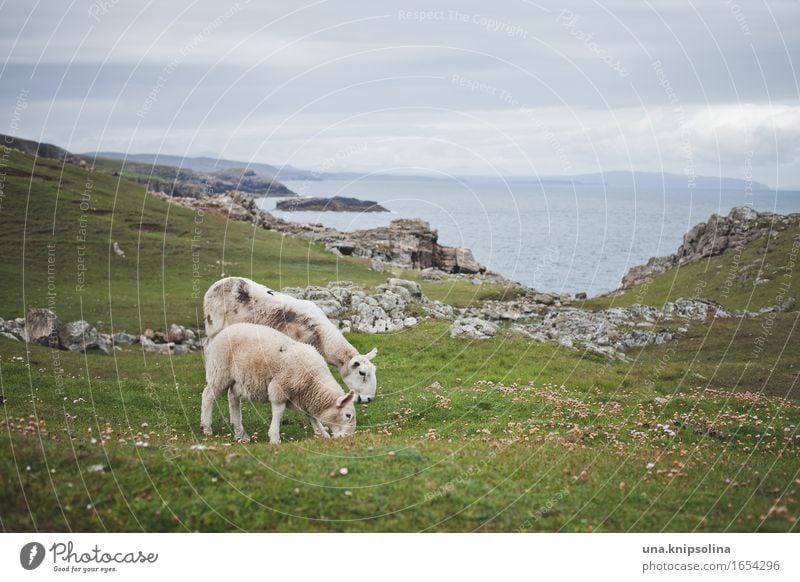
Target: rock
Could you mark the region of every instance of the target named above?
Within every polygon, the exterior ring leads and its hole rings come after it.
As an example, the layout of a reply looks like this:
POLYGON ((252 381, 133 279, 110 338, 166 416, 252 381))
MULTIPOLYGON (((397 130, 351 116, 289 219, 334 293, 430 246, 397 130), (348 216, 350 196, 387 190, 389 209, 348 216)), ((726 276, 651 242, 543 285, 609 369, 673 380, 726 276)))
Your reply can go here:
POLYGON ((587 299, 587 293, 585 292, 580 292, 575 294, 575 299, 581 301, 582 301, 587 299))
POLYGON ((706 222, 697 224, 684 235, 683 242, 674 254, 662 257, 653 257, 644 265, 632 267, 623 278, 621 287, 617 291, 628 289, 676 266, 694 262, 706 257, 718 255, 731 249, 735 249, 761 237, 772 236, 775 227, 782 229, 800 222, 800 215, 794 214, 784 216, 766 212, 758 212, 748 206, 733 208, 725 218, 715 214, 706 222))
POLYGON ((536 293, 532 296, 532 300, 536 303, 539 303, 545 305, 553 305, 555 302, 555 298, 553 295, 544 293, 536 293))
POLYGON ((496 335, 497 329, 495 325, 491 322, 473 317, 459 318, 451 325, 450 334, 451 338, 463 337, 469 339, 487 339, 496 335))
POLYGON ((379 273, 383 273, 384 271, 384 265, 383 261, 379 258, 376 257, 371 260, 371 270, 372 270, 379 273))
POLYGON ((83 320, 68 323, 62 327, 59 336, 60 345, 64 349, 74 352, 84 352, 90 350, 99 350, 107 354, 109 353, 108 347, 103 339, 94 327, 83 320))
POLYGON ((167 333, 166 338, 168 342, 181 343, 185 340, 186 336, 186 329, 182 326, 175 324, 171 324, 167 333))
POLYGON ((147 339, 151 340, 155 337, 155 333, 153 329, 151 328, 146 328, 143 334, 147 339))
POLYGON ((48 309, 40 309, 34 308, 29 310, 25 317, 24 332, 24 338, 27 342, 42 345, 53 348, 61 347, 59 338, 63 325, 61 321, 54 312, 48 309))
POLYGON ((131 345, 139 342, 139 337, 123 332, 118 332, 120 333, 115 333, 112 337, 112 343, 115 345, 131 345))
POLYGON ((116 240, 113 244, 113 252, 117 255, 123 258, 125 258, 125 254, 124 252, 119 245, 119 244, 116 240))
POLYGON ((422 288, 418 282, 396 278, 388 278, 386 284, 397 287, 401 287, 407 290, 412 298, 419 299, 422 297, 422 288))
POLYGON ((190 342, 195 342, 197 339, 197 334, 191 329, 186 327, 185 332, 185 341, 190 342))
POLYGON ((438 269, 434 267, 428 267, 430 268, 423 269, 420 274, 420 278, 424 280, 433 281, 440 281, 443 279, 444 273, 438 269))
POLYGON ((388 210, 374 201, 367 201, 349 197, 335 196, 331 198, 295 198, 279 201, 276 205, 276 210, 289 212, 296 211, 320 211, 343 212, 388 212, 388 210))
POLYGON ((460 273, 473 274, 478 273, 485 269, 475 260, 470 249, 463 247, 439 247, 440 263, 442 270, 452 273, 460 273))

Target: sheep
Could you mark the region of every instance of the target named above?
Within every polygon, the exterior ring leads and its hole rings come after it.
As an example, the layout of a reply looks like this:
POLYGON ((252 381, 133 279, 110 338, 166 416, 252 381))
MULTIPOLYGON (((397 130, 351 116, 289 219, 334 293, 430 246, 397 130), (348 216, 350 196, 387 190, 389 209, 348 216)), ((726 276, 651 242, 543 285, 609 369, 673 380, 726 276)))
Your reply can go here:
POLYGON ((350 344, 337 327, 333 325, 321 309, 311 301, 301 300, 268 288, 249 279, 238 277, 229 277, 220 280, 210 286, 204 297, 204 318, 206 334, 209 342, 227 326, 240 322, 256 323, 273 328, 300 342, 312 345, 320 352, 327 362, 337 367, 346 385, 356 393, 358 402, 369 402, 375 397, 377 383, 375 366, 372 362, 378 351, 374 347, 369 353, 362 355, 350 344))
POLYGON ((315 433, 324 438, 330 438, 325 426, 330 427, 333 438, 352 435, 357 427, 354 402, 355 392, 345 393, 333 377, 323 357, 311 346, 296 341, 269 327, 248 323, 237 323, 222 330, 206 348, 206 385, 202 396, 201 427, 205 435, 212 436, 212 414, 214 401, 227 390, 231 423, 236 441, 248 442, 249 438, 242 425, 241 400, 272 403, 272 419, 268 433, 270 442, 277 445, 280 441, 280 426, 282 415, 287 407, 303 412, 308 415, 315 433))

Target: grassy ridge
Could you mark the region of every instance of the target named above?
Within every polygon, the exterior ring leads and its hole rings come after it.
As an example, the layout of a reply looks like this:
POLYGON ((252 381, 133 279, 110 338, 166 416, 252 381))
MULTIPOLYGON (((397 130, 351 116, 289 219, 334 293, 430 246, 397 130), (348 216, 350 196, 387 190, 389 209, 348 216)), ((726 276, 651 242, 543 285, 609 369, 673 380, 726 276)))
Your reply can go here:
MULTIPOLYGON (((492 341, 469 342, 449 338, 449 322, 428 322, 396 334, 348 336, 363 351, 378 346, 379 398, 358 408, 359 430, 354 438, 334 441, 315 440, 303 416, 288 412, 283 425, 284 444, 275 448, 263 442, 269 418, 269 405, 245 405, 244 425, 257 440, 247 445, 232 444, 224 399, 214 413, 215 438, 200 435, 199 406, 204 377, 201 354, 167 358, 131 348, 108 355, 68 353, 0 338, 0 473, 0 528, 5 531, 439 531, 792 531, 797 529, 798 467, 798 312, 752 320, 720 320, 692 324, 671 343, 629 352, 627 361, 607 360, 552 344, 533 343, 503 329, 492 341)), ((194 325, 201 302, 194 296, 224 272, 248 275, 275 285, 323 284, 338 277, 373 286, 385 279, 360 260, 336 258, 316 246, 211 215, 202 216, 197 278, 192 274, 196 213, 146 196, 142 188, 113 176, 65 167, 13 153, 0 214, 3 251, 0 261, 0 317, 19 316, 26 306, 48 306, 48 244, 55 241, 55 309, 66 321, 79 317, 127 331, 174 322, 194 325), (75 291, 81 215, 87 215, 85 288, 75 291), (88 177, 92 179, 90 209, 79 208, 88 177), (114 240, 127 252, 125 260, 110 251, 114 240)), ((468 283, 423 283, 427 295, 462 304, 502 290, 468 283)))
MULTIPOLYGON (((791 297, 800 298, 800 224, 795 224, 771 236, 751 242, 739 250, 730 250, 722 254, 678 267, 625 291, 622 295, 593 298, 586 302, 586 307, 603 308, 614 306, 624 307, 637 303, 659 306, 678 298, 701 297, 714 300, 730 310, 745 310, 754 311, 779 304, 791 297)), ((800 309, 800 305, 795 305, 794 310, 800 309)))

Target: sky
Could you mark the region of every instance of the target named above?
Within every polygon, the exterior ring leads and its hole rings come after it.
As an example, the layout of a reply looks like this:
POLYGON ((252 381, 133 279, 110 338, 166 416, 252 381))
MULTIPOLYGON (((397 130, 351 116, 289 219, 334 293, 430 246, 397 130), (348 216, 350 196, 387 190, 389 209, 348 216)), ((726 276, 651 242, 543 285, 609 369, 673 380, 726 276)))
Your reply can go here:
POLYGON ((45 0, 0 2, 0 132, 57 144, 72 151, 161 152, 182 155, 210 155, 325 171, 499 175, 563 175, 614 170, 659 171, 750 179, 778 187, 800 186, 800 86, 795 66, 800 60, 800 0, 630 0, 535 2, 526 0, 466 1, 215 1, 45 0))

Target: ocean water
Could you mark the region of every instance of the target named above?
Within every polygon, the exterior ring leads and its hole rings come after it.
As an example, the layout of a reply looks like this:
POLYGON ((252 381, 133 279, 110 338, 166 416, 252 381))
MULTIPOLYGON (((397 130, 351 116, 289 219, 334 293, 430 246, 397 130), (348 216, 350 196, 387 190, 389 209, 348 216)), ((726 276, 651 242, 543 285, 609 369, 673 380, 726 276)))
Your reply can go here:
POLYGON ((800 192, 644 188, 528 182, 507 183, 501 180, 428 180, 395 178, 346 181, 325 181, 285 182, 289 188, 304 196, 347 196, 376 201, 392 212, 384 213, 275 212, 276 198, 262 198, 258 205, 280 217, 294 222, 318 222, 343 231, 349 231, 386 225, 394 218, 422 218, 438 231, 440 244, 469 247, 479 262, 509 278, 542 291, 597 294, 616 289, 629 268, 646 262, 649 257, 673 253, 681 243, 683 234, 696 223, 707 220, 712 213, 725 214, 734 206, 749 205, 756 209, 784 213, 800 211, 800 192))

